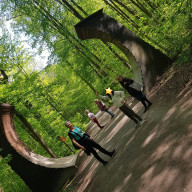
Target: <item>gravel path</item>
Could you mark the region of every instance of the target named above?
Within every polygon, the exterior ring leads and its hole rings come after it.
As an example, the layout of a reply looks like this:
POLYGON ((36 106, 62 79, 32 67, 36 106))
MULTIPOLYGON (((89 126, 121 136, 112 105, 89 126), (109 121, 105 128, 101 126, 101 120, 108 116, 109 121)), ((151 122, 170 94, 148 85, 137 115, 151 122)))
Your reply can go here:
POLYGON ((112 159, 100 153, 100 155, 109 162, 105 167, 92 156, 87 156, 82 152, 80 152, 78 162, 78 171, 74 180, 70 187, 73 186, 75 192, 183 192, 192 192, 192 63, 179 69, 170 68, 159 80, 148 96, 153 103, 150 109, 143 115, 144 108, 141 104, 134 101, 131 106, 133 110, 143 117, 146 121, 139 129, 135 130, 133 122, 120 111, 116 108, 112 106, 112 111, 116 114, 112 121, 107 113, 99 112, 97 116, 102 125, 107 124, 101 131, 94 123, 89 123, 87 131, 100 145, 109 150, 116 149, 117 153, 112 159))

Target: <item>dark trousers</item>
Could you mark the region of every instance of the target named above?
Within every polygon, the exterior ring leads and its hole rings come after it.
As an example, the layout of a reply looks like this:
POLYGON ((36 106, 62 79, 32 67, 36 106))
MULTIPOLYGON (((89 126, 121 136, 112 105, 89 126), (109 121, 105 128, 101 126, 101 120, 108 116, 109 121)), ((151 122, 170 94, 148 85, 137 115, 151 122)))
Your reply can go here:
POLYGON ((106 108, 107 109, 102 110, 110 114, 112 118, 114 115, 111 111, 106 108))
POLYGON ((149 105, 153 104, 145 97, 140 100, 143 105, 144 105, 145 109, 149 108, 148 107, 146 104, 147 101, 148 105, 149 105))
POLYGON ((147 99, 145 94, 141 91, 138 93, 139 94, 135 96, 136 99, 140 101, 141 101, 141 102, 144 106, 146 110, 148 107, 146 104, 147 102, 149 106, 150 105, 153 104, 147 99))
POLYGON ((137 122, 142 120, 142 118, 135 113, 128 105, 127 103, 124 103, 124 105, 118 108, 126 115, 136 123, 139 123, 137 122))
POLYGON ((95 158, 99 161, 103 163, 105 162, 97 153, 94 148, 98 149, 100 151, 105 154, 109 156, 111 155, 111 153, 103 148, 93 140, 92 140, 88 138, 84 139, 82 142, 81 140, 81 145, 83 145, 86 149, 87 150, 94 155, 95 158))

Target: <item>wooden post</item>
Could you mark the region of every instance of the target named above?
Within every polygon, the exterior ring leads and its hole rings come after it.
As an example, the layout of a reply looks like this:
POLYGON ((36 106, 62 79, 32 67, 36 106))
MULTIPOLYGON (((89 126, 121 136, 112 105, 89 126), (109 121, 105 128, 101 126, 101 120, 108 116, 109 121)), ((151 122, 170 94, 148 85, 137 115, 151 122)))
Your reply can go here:
POLYGON ((65 138, 62 136, 60 136, 60 140, 71 150, 74 154, 76 153, 66 142, 66 138, 65 138))

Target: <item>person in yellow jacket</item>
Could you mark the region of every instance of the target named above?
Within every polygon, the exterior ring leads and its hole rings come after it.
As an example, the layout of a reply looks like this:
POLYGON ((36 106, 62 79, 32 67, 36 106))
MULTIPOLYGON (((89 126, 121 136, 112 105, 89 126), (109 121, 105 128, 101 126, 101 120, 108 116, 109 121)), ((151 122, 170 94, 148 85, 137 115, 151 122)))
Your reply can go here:
POLYGON ((96 91, 96 96, 97 94, 99 98, 103 100, 109 100, 111 99, 114 105, 117 107, 126 115, 132 120, 136 123, 136 128, 143 124, 144 122, 144 120, 131 109, 125 101, 125 92, 123 91, 113 91, 113 90, 109 88, 104 90, 106 90, 106 96, 99 95, 96 91))

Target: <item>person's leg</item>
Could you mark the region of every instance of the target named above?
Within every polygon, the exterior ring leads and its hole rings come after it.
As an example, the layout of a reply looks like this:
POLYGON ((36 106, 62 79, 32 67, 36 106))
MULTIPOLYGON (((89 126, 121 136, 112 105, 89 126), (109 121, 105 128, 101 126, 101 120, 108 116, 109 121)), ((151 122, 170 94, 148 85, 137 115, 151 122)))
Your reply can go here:
POLYGON ((143 105, 144 105, 145 109, 143 112, 144 113, 148 110, 148 106, 146 105, 145 100, 143 97, 141 100, 140 100, 143 105))
POLYGON ((145 109, 147 109, 148 108, 145 102, 145 99, 144 98, 140 100, 143 105, 144 105, 145 109))
POLYGON ((112 152, 110 152, 106 150, 93 140, 89 139, 89 144, 90 146, 95 148, 102 152, 103 153, 111 157, 112 157, 115 151, 114 149, 112 152))
POLYGON ((136 123, 136 128, 142 125, 145 121, 138 115, 125 103, 121 108, 120 106, 120 110, 123 112, 129 117, 136 123))
MULTIPOLYGON (((88 151, 88 152, 93 154, 96 159, 105 165, 106 163, 107 165, 107 161, 103 160, 97 153, 93 148, 90 142, 91 141, 93 141, 91 139, 87 138, 85 140, 85 137, 82 141, 81 139, 81 142, 78 142, 87 149, 85 150, 88 151)), ((89 154, 85 152, 87 155, 89 154)))
POLYGON ((111 119, 112 117, 113 119, 114 115, 110 110, 107 109, 103 110, 111 115, 111 119))
POLYGON ((145 108, 146 109, 142 112, 145 113, 147 111, 152 104, 146 97, 144 97, 139 101, 141 101, 145 108), (147 101, 148 105, 147 107, 146 103, 147 101))
POLYGON ((93 154, 96 159, 105 165, 106 163, 107 165, 107 161, 103 160, 93 148, 89 148, 90 152, 93 154))
POLYGON ((142 92, 141 91, 140 97, 140 101, 141 101, 145 108, 144 113, 147 111, 152 104, 146 97, 146 95, 142 92), (148 105, 147 107, 146 103, 147 101, 148 105))
POLYGON ((142 119, 142 118, 135 113, 126 103, 122 106, 118 108, 120 109, 120 110, 131 119, 137 124, 139 119, 140 122, 142 119))
POLYGON ((145 108, 143 112, 144 114, 149 108, 146 104, 144 98, 141 100, 140 100, 142 104, 143 104, 145 108))
POLYGON ((146 95, 144 99, 148 104, 148 109, 152 104, 153 103, 149 101, 146 97, 146 95))
POLYGON ((146 98, 145 94, 141 91, 134 97, 144 105, 145 109, 143 112, 144 114, 148 109, 148 107, 145 102, 145 98, 146 98))
POLYGON ((92 120, 101 128, 105 127, 103 126, 101 126, 96 118, 92 120))

